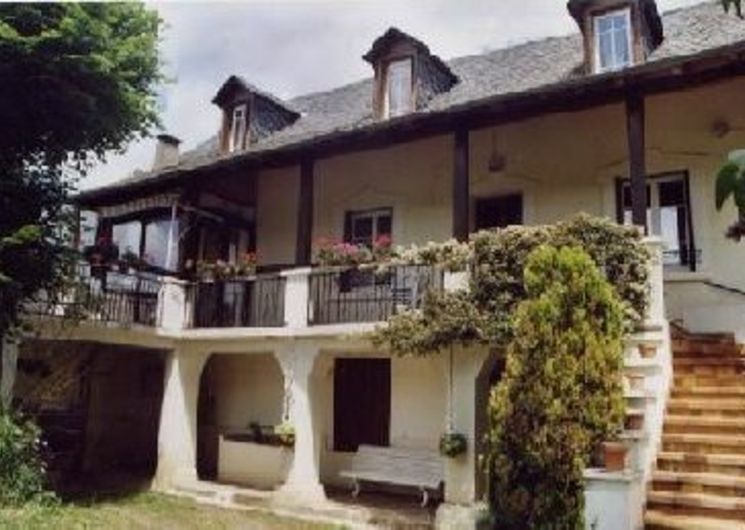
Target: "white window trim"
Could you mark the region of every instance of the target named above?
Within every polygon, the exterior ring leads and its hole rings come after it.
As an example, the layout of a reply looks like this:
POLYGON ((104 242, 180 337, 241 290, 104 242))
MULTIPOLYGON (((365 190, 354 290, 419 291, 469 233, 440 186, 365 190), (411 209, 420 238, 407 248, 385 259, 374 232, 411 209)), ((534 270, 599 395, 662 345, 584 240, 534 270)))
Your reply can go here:
POLYGON ((625 8, 609 11, 596 15, 592 16, 593 24, 594 54, 594 73, 602 73, 616 71, 634 64, 633 33, 632 29, 631 8, 626 6, 625 8), (602 67, 601 63, 600 48, 600 34, 598 28, 600 20, 609 17, 618 15, 623 14, 626 19, 629 64, 621 66, 602 67))
MULTIPOLYGON (((392 208, 379 208, 379 209, 359 211, 349 211, 352 233, 350 233, 350 241, 355 243, 354 225, 356 220, 364 219, 368 218, 371 219, 372 229, 372 241, 374 244, 381 235, 378 231, 378 218, 389 217, 391 218, 391 232, 392 228, 393 212, 392 208)), ((392 237, 392 233, 388 235, 392 237)))
POLYGON ((233 152, 242 148, 245 141, 247 118, 247 105, 245 104, 234 107, 231 116, 231 120, 230 133, 228 141, 228 151, 233 152), (240 124, 240 131, 236 130, 237 124, 236 115, 238 110, 242 111, 243 117, 240 124), (237 132, 240 140, 240 144, 236 146, 235 141, 236 133, 237 132))
POLYGON ((396 117, 406 114, 406 112, 391 116, 390 109, 390 69, 393 64, 401 62, 408 62, 410 70, 410 79, 411 83, 409 87, 409 108, 407 112, 411 112, 413 108, 413 100, 414 66, 412 57, 401 57, 399 58, 388 61, 385 66, 385 72, 383 92, 383 115, 385 118, 396 117))

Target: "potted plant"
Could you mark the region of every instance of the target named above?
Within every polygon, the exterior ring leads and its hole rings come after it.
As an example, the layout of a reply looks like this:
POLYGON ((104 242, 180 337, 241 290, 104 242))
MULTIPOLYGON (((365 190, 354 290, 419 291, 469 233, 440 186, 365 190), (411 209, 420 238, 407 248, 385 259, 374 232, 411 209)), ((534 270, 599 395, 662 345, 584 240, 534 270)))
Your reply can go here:
POLYGON ((281 445, 289 448, 294 447, 295 441, 295 431, 294 426, 285 420, 274 428, 274 432, 278 439, 281 445))
POLYGON ((634 391, 643 391, 644 389, 645 378, 644 374, 638 373, 630 373, 625 375, 628 383, 629 390, 634 391))
POLYGON ((93 266, 102 266, 107 265, 118 258, 119 252, 118 247, 112 243, 107 237, 100 237, 96 243, 96 244, 85 247, 83 251, 84 258, 93 266))
POLYGON ((119 271, 123 273, 130 272, 134 269, 138 269, 141 265, 141 261, 138 255, 131 250, 127 250, 121 257, 118 264, 119 266, 119 271))
POLYGON ((634 411, 632 410, 627 412, 624 424, 625 429, 632 431, 641 431, 644 426, 644 415, 643 411, 634 411))
POLYGON ((657 349, 654 345, 644 343, 640 343, 638 347, 641 357, 645 359, 651 359, 655 357, 657 349))
POLYGON ((467 437, 461 433, 453 432, 446 432, 440 437, 439 446, 440 454, 448 458, 455 458, 463 454, 467 451, 467 437))
POLYGON ((321 238, 316 242, 315 247, 316 260, 322 266, 330 267, 337 266, 355 266, 374 262, 374 257, 372 251, 365 246, 326 238, 321 238))
POLYGON ((628 450, 627 446, 620 440, 617 439, 608 441, 602 443, 603 459, 605 470, 609 472, 618 472, 623 471, 626 467, 626 457, 628 450))

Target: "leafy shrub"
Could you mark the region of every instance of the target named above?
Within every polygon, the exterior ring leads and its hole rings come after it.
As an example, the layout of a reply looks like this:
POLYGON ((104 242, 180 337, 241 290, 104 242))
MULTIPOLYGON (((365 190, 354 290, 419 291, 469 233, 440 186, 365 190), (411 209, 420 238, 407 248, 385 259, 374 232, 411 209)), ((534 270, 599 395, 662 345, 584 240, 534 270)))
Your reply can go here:
POLYGON ((454 458, 467 452, 468 445, 467 438, 464 434, 456 432, 447 432, 440 437, 439 444, 439 451, 441 455, 450 458, 454 458))
POLYGON ((513 338, 507 349, 506 371, 502 380, 493 390, 489 405, 490 426, 487 465, 490 476, 490 498, 498 529, 584 529, 583 470, 595 446, 615 433, 622 425, 624 406, 622 385, 623 359, 624 307, 616 291, 603 276, 588 253, 577 247, 540 246, 527 256, 524 277, 525 299, 516 307, 513 338))
POLYGON ((0 410, 0 507, 7 506, 18 506, 30 502, 50 502, 54 496, 44 490, 45 480, 45 469, 41 456, 40 430, 34 423, 12 412, 0 410))
POLYGON ((516 227, 475 233, 467 247, 448 242, 445 249, 438 251, 431 245, 403 254, 411 262, 426 262, 439 256, 450 269, 458 270, 457 266, 471 261, 471 272, 468 291, 453 293, 434 293, 426 297, 420 310, 404 311, 390 318, 387 326, 376 330, 372 341, 400 355, 412 354, 425 355, 443 350, 454 344, 483 344, 498 348, 506 347, 512 336, 512 316, 518 305, 527 296, 523 273, 528 255, 542 244, 580 247, 586 252, 612 285, 622 301, 625 325, 628 330, 643 319, 648 305, 647 284, 649 255, 637 229, 619 225, 609 220, 581 214, 569 220, 552 225, 516 227))

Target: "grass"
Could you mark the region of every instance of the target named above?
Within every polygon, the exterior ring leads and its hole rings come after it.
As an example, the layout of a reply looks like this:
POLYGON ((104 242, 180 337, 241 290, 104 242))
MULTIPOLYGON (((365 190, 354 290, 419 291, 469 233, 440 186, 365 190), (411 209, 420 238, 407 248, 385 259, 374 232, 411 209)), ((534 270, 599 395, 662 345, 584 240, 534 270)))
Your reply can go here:
POLYGON ((31 506, 20 509, 0 509, 0 528, 10 530, 215 530, 325 530, 335 528, 334 526, 283 518, 263 513, 224 509, 201 505, 187 499, 148 492, 132 494, 123 497, 62 503, 56 506, 31 506))

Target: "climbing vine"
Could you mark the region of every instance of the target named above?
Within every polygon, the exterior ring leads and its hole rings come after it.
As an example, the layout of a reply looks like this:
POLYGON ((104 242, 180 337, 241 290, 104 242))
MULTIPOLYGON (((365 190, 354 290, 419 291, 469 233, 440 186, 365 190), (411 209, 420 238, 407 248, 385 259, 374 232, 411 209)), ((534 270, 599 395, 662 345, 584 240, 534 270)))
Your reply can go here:
POLYGON ((396 252, 396 262, 423 263, 444 263, 448 270, 455 271, 468 268, 470 272, 468 289, 451 292, 428 292, 420 309, 404 311, 391 317, 386 325, 376 330, 372 337, 374 343, 400 355, 428 355, 444 351, 454 344, 469 345, 480 344, 502 349, 511 341, 513 329, 512 318, 517 306, 526 296, 523 273, 528 255, 542 244, 582 247, 609 282, 621 299, 625 327, 629 329, 642 320, 647 308, 647 264, 649 256, 637 229, 618 225, 608 220, 581 214, 569 220, 552 225, 511 228, 475 233, 468 244, 448 242, 442 250, 433 245, 396 252))

